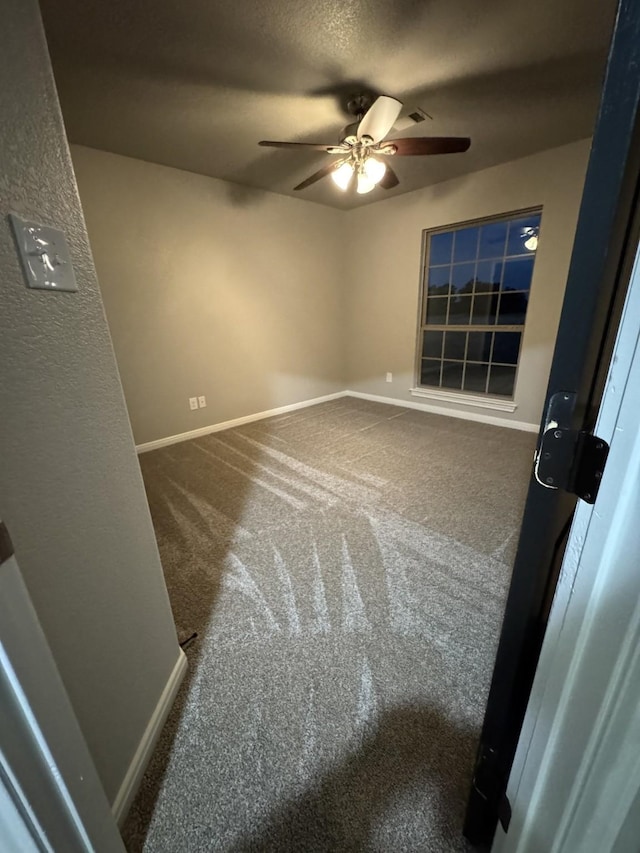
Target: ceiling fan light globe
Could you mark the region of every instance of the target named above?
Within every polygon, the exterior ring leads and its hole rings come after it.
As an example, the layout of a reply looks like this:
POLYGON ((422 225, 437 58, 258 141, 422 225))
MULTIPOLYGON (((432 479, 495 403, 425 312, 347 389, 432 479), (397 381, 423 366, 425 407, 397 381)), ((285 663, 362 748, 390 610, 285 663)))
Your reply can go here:
POLYGON ((376 184, 368 177, 364 171, 360 171, 357 176, 357 185, 356 189, 358 194, 365 194, 371 191, 375 188, 376 184))
POLYGON ((364 172, 366 176, 374 185, 379 183, 385 175, 386 169, 386 164, 380 160, 373 157, 368 157, 364 164, 364 172))
POLYGON ((351 163, 345 162, 332 172, 331 177, 333 181, 342 191, 346 191, 351 181, 353 175, 354 169, 351 163))

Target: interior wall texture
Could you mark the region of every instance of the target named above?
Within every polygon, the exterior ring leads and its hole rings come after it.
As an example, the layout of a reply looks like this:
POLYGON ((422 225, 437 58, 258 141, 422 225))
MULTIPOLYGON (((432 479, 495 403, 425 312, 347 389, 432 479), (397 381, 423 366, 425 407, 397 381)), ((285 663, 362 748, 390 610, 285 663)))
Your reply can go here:
POLYGON ((78 195, 36 0, 17 0, 3 4, 3 25, 0 29, 0 309, 0 449, 0 516, 7 524, 28 590, 106 792, 112 803, 180 653, 178 646, 161 567, 78 195), (70 293, 26 289, 7 215, 11 211, 32 220, 62 228, 66 235, 79 289, 70 293))
POLYGON ((323 206, 89 148, 72 145, 72 155, 135 438, 138 444, 344 390, 344 347, 343 274, 340 214, 323 206), (205 395, 207 408, 190 411, 188 398, 205 395))
MULTIPOLYGON (((354 251, 346 254, 347 385, 351 390, 416 402, 409 390, 415 386, 415 363, 423 231, 533 207, 542 206, 541 229, 515 391, 516 412, 491 411, 491 417, 537 425, 540 421, 560 315, 591 141, 584 140, 441 183, 346 213, 345 238, 354 251), (392 384, 385 381, 386 371, 393 374, 392 384)), ((429 406, 450 412, 461 411, 488 414, 486 409, 428 399, 429 406)))

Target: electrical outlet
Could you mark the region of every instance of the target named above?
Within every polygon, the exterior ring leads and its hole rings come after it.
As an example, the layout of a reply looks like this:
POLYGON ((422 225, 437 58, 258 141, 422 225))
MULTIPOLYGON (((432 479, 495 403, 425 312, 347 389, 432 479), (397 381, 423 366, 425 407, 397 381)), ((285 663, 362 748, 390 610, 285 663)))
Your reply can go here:
POLYGON ((198 398, 196 397, 192 397, 190 398, 189 399, 189 406, 192 411, 198 409, 198 398))
POLYGON ((386 381, 387 383, 391 383, 393 381, 393 377, 392 372, 387 372, 386 375, 386 381))
POLYGON ((207 404, 206 402, 206 398, 204 395, 198 397, 198 401, 200 409, 201 408, 205 408, 207 404))

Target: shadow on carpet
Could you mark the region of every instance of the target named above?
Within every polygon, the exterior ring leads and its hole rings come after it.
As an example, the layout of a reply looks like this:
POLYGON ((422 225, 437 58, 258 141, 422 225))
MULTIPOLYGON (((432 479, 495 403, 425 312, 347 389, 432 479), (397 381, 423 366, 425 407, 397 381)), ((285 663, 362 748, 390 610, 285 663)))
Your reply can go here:
POLYGON ((469 851, 461 826, 535 443, 532 435, 366 401, 346 398, 145 454, 140 459, 178 634, 200 633, 188 652, 190 668, 122 834, 130 853, 178 851, 401 851, 469 851))

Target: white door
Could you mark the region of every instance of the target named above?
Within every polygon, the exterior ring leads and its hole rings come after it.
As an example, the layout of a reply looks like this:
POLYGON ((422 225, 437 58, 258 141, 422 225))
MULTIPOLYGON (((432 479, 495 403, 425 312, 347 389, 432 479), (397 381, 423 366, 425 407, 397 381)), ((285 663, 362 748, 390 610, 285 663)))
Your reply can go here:
POLYGON ((5 526, 0 521, 0 850, 4 853, 29 853, 34 850, 58 853, 124 853, 124 847, 108 803, 20 573, 5 526))

